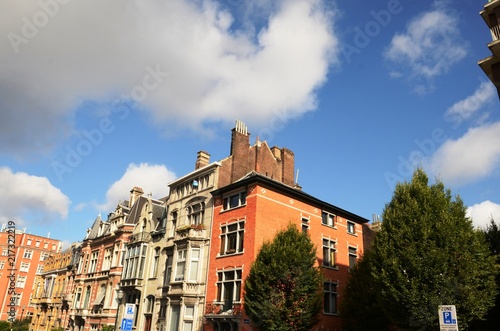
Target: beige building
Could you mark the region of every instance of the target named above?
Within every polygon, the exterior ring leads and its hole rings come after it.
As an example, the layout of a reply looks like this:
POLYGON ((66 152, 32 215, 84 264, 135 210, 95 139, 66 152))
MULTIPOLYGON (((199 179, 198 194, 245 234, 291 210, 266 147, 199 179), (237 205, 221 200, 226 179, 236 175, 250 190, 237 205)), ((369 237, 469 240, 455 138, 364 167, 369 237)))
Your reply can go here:
POLYGON ((487 46, 492 54, 489 56, 477 62, 484 72, 495 86, 500 97, 500 0, 490 0, 484 7, 480 14, 486 23, 491 32, 492 40, 487 46))

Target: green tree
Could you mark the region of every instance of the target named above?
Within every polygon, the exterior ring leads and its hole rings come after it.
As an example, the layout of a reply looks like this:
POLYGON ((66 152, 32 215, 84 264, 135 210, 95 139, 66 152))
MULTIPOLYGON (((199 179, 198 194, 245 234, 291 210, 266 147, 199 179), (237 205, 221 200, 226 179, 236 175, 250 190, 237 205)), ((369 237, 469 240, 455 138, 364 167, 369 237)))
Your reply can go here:
POLYGON ((350 277, 344 292, 343 299, 340 304, 340 309, 342 320, 343 328, 350 331, 385 331, 390 330, 390 322, 387 316, 383 313, 378 299, 379 293, 378 289, 371 274, 372 262, 372 250, 366 249, 364 254, 350 272, 350 277))
POLYGON ((286 230, 278 232, 273 241, 264 243, 251 267, 249 275, 245 281, 244 308, 254 325, 263 331, 304 331, 308 330, 317 323, 322 304, 322 275, 319 268, 316 264, 316 249, 308 236, 300 232, 294 225, 290 224, 286 230))
MULTIPOLYGON (((496 257, 497 269, 500 270, 500 231, 499 226, 495 223, 494 219, 491 219, 489 224, 484 231, 484 235, 487 242, 490 250, 492 254, 496 257)), ((484 320, 478 321, 474 324, 472 330, 477 331, 486 331, 493 330, 500 325, 500 293, 497 294, 494 307, 489 311, 484 320)), ((500 289, 500 273, 498 273, 496 277, 496 281, 497 289, 500 289)))
MULTIPOLYGON (((427 174, 421 169, 416 169, 411 182, 398 183, 391 201, 386 205, 382 215, 383 220, 381 230, 377 233, 369 254, 363 260, 366 265, 360 274, 373 284, 371 295, 374 302, 373 307, 363 307, 367 310, 377 309, 379 313, 384 314, 388 324, 399 330, 438 330, 438 305, 456 305, 460 330, 466 329, 472 321, 482 318, 494 303, 496 292, 495 277, 496 273, 494 257, 490 253, 481 231, 474 229, 471 220, 466 217, 466 208, 459 197, 452 197, 450 190, 445 188, 441 180, 429 186, 427 174)), ((367 295, 354 291, 350 294, 362 298, 367 295)), ((351 279, 349 283, 351 287, 359 280, 351 279)))

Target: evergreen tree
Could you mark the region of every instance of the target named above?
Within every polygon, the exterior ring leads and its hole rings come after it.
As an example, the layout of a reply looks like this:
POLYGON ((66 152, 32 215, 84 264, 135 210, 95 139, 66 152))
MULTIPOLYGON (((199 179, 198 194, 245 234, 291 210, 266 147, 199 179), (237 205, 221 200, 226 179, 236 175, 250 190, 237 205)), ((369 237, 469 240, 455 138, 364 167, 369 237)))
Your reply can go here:
POLYGON ((397 183, 392 201, 385 207, 382 217, 383 221, 381 231, 377 233, 373 247, 374 258, 371 272, 380 291, 381 306, 391 321, 400 328, 412 330, 436 330, 438 326, 438 305, 456 305, 460 329, 465 329, 472 320, 483 317, 493 304, 496 292, 494 259, 491 255, 480 231, 474 230, 471 220, 466 217, 466 208, 459 197, 452 198, 451 192, 439 181, 432 185, 428 185, 428 177, 422 169, 417 169, 410 183, 397 183))
POLYGON ((322 301, 322 278, 320 270, 316 263, 316 249, 308 236, 300 232, 294 225, 290 224, 286 230, 278 232, 273 241, 264 243, 251 267, 249 275, 245 280, 244 309, 252 321, 253 325, 258 327, 262 331, 307 331, 317 323, 322 301))

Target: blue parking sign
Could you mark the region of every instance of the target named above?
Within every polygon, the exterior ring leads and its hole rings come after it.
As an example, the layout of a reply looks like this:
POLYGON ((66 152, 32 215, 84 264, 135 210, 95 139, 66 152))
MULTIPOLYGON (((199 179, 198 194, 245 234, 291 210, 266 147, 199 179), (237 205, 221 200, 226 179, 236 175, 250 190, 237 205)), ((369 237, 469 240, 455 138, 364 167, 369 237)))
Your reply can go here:
POLYGON ((443 312, 443 318, 444 324, 453 324, 452 321, 452 313, 450 312, 443 312))

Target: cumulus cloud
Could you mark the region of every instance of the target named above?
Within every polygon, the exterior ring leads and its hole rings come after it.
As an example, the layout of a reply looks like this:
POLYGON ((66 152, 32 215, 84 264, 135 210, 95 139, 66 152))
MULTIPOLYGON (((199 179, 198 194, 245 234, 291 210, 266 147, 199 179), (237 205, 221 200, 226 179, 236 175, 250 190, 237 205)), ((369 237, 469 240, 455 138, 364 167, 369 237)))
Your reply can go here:
POLYGON ((26 226, 35 221, 40 222, 49 222, 56 217, 59 219, 67 217, 70 201, 68 197, 62 193, 60 189, 52 185, 46 177, 40 177, 21 172, 14 173, 9 167, 0 167, 0 186, 4 192, 8 192, 0 200, 0 209, 2 213, 0 220, 2 223, 11 220, 26 226))
POLYGON ((130 196, 130 190, 135 186, 142 188, 146 195, 147 194, 151 193, 153 198, 160 199, 168 194, 168 188, 167 184, 176 178, 175 174, 163 165, 152 165, 145 163, 136 164, 132 163, 128 167, 122 177, 111 185, 107 191, 106 196, 106 202, 98 207, 107 213, 113 211, 120 200, 128 200, 130 196))
POLYGON ((500 166, 500 144, 496 143, 500 140, 500 122, 495 123, 469 129, 465 135, 456 140, 449 140, 442 144, 433 156, 427 161, 432 173, 438 176, 446 183, 461 185, 477 180, 485 178, 500 166))
POLYGON ((279 111, 288 119, 315 109, 317 101, 315 91, 325 82, 330 65, 338 61, 338 40, 332 30, 334 16, 321 1, 282 0, 267 8, 266 19, 263 26, 256 27, 247 22, 236 22, 236 17, 217 2, 208 0, 196 2, 178 0, 151 2, 113 0, 65 1, 60 0, 42 1, 31 2, 0 1, 0 11, 10 13, 2 19, 0 34, 7 37, 0 40, 0 150, 21 157, 32 151, 48 151, 61 139, 72 133, 71 120, 79 106, 89 100, 106 105, 113 111, 117 103, 128 101, 131 108, 146 112, 163 130, 187 128, 202 132, 204 123, 232 122, 237 117, 256 127, 266 126, 279 111))
POLYGON ((390 75, 394 77, 408 77, 416 83, 416 91, 424 93, 432 89, 432 79, 447 72, 450 68, 465 57, 467 53, 467 49, 458 29, 458 19, 453 13, 439 7, 424 13, 411 20, 405 32, 395 34, 384 54, 385 58, 390 62, 393 69, 390 75))
POLYGON ((478 113, 485 105, 495 99, 496 94, 496 90, 491 82, 482 82, 473 94, 458 102, 448 108, 445 114, 445 119, 453 122, 455 126, 459 125, 465 120, 470 119, 473 115, 478 113))
POLYGON ((500 221, 500 204, 498 204, 488 200, 482 202, 469 207, 467 210, 467 216, 473 219, 473 223, 476 227, 484 229, 489 225, 491 219, 493 218, 497 225, 500 221))

